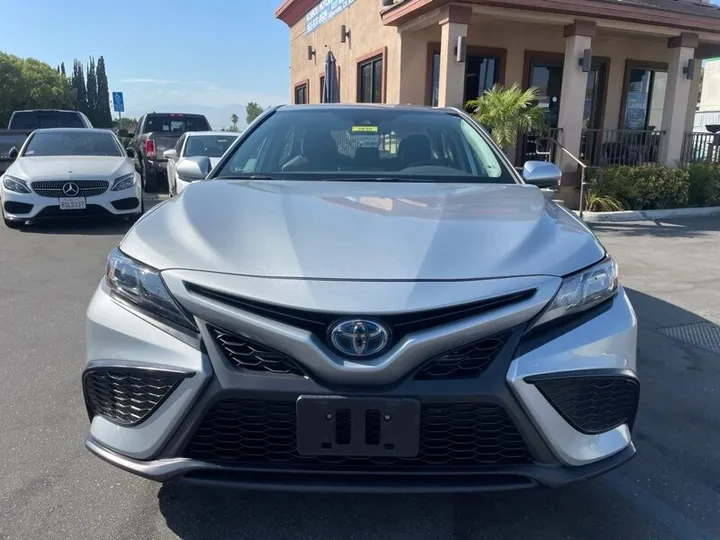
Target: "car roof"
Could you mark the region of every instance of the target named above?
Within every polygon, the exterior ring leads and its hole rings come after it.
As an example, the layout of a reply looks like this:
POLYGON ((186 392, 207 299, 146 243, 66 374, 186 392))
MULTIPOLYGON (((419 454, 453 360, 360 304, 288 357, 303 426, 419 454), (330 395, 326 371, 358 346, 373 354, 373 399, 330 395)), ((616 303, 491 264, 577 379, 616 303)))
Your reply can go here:
POLYGON ((381 109, 396 110, 412 112, 420 112, 432 114, 446 114, 450 113, 457 114, 458 110, 454 108, 444 108, 419 105, 405 104, 380 104, 362 103, 358 104, 350 103, 325 103, 321 104, 282 105, 277 110, 330 110, 353 109, 357 110, 368 109, 381 109))
POLYGON ((17 110, 13 112, 17 113, 21 113, 40 112, 57 112, 72 113, 76 113, 81 114, 81 111, 76 110, 62 109, 25 109, 23 110, 17 110))
POLYGON ((189 131, 185 133, 188 137, 193 136, 207 135, 226 136, 239 136, 240 134, 239 132, 217 131, 189 131))
POLYGON ((54 128, 40 128, 34 131, 65 133, 74 133, 80 131, 86 132, 103 133, 115 134, 111 129, 97 128, 71 127, 56 127, 54 128))

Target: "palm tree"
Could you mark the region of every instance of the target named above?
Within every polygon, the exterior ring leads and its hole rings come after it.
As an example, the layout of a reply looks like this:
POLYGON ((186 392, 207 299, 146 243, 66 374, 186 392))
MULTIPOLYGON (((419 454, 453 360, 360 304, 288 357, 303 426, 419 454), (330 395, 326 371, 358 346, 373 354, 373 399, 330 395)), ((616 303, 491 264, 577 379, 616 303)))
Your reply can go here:
POLYGON ((518 132, 541 131, 546 127, 547 109, 542 108, 537 105, 538 95, 538 89, 534 87, 524 90, 515 82, 509 89, 497 84, 482 95, 466 103, 466 107, 480 124, 490 130, 491 136, 501 149, 506 151, 516 143, 518 132))
POLYGON ((230 129, 230 131, 237 132, 238 130, 237 123, 239 119, 238 115, 233 113, 231 116, 231 121, 232 125, 230 129))

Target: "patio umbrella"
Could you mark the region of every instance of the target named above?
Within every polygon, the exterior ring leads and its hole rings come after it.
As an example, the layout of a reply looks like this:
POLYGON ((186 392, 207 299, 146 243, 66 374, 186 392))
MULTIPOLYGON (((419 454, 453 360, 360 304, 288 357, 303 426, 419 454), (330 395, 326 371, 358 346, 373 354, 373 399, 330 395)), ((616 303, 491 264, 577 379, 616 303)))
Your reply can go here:
POLYGON ((330 51, 326 55, 324 83, 322 93, 322 103, 339 103, 340 101, 338 80, 337 77, 337 71, 336 60, 332 52, 330 51))

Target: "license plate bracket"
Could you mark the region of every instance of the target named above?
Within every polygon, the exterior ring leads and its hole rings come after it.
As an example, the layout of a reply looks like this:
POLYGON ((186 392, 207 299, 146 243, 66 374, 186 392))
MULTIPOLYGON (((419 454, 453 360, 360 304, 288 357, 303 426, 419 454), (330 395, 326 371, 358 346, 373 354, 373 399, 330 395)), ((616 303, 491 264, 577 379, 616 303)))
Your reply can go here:
POLYGON ((296 402, 297 424, 297 449, 299 454, 311 456, 398 457, 416 457, 419 451, 420 417, 420 401, 411 398, 387 399, 336 396, 300 396, 296 402))
POLYGON ((59 206, 60 210, 81 210, 86 209, 86 197, 64 197, 59 199, 59 206))

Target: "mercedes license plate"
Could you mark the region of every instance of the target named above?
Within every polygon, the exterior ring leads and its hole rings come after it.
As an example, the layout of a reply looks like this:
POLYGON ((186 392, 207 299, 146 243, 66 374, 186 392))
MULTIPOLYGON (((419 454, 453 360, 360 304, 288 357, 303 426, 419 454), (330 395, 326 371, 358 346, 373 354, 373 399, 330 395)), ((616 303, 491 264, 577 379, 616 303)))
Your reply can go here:
POLYGON ((83 197, 70 197, 66 198, 59 198, 59 206, 60 210, 81 210, 86 208, 86 199, 83 197))

